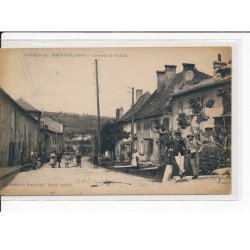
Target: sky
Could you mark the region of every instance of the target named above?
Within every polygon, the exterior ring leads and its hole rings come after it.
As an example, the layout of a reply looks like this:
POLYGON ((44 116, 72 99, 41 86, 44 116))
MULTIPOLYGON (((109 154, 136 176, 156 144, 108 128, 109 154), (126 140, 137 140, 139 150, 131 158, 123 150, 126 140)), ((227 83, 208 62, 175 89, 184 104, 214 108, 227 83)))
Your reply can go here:
POLYGON ((217 60, 218 54, 222 54, 222 61, 228 62, 231 58, 231 47, 156 47, 150 48, 144 47, 130 48, 78 48, 64 49, 60 48, 56 49, 0 49, 0 86, 14 99, 21 97, 37 108, 43 111, 64 112, 71 112, 81 114, 96 114, 95 58, 98 60, 98 67, 100 90, 100 104, 101 116, 107 116, 114 117, 116 108, 120 107, 124 107, 125 112, 130 108, 131 102, 131 95, 127 86, 132 87, 153 93, 157 85, 156 70, 164 70, 165 64, 177 65, 177 72, 182 71, 182 63, 194 63, 199 71, 212 75, 213 73, 213 61, 217 60))

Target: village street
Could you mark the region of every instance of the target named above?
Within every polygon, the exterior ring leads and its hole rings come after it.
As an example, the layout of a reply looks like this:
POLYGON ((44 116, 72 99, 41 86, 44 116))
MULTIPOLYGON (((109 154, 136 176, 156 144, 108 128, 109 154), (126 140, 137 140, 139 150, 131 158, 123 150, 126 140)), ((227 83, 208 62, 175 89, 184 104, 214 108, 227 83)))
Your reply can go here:
POLYGON ((0 183, 0 194, 11 195, 106 195, 139 194, 216 194, 225 192, 226 194, 230 188, 230 180, 222 180, 219 184, 217 178, 208 178, 197 180, 187 180, 180 183, 177 178, 165 184, 155 180, 124 173, 114 171, 103 168, 94 168, 93 164, 88 161, 87 158, 83 158, 83 168, 78 168, 72 167, 68 168, 64 168, 64 163, 62 163, 62 168, 51 168, 47 163, 40 170, 33 170, 26 172, 22 172, 13 177, 10 177, 0 183))

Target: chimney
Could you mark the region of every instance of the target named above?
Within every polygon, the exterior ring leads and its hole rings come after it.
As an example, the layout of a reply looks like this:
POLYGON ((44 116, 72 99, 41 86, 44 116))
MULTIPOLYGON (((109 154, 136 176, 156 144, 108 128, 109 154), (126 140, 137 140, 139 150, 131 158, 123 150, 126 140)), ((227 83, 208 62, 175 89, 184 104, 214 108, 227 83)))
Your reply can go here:
POLYGON ((124 115, 124 110, 122 106, 120 109, 120 120, 124 115))
POLYGON ((174 65, 165 65, 165 70, 163 71, 156 71, 157 77, 157 90, 159 91, 163 85, 164 85, 171 80, 176 73, 176 67, 178 66, 174 65))
POLYGON ((185 82, 189 82, 194 80, 195 75, 194 72, 195 68, 195 64, 185 63, 181 64, 183 65, 183 78, 185 82))
POLYGON ((118 121, 122 118, 124 114, 124 110, 122 106, 121 108, 117 108, 116 111, 116 121, 118 121))
POLYGON ((120 119, 120 109, 118 107, 116 110, 116 121, 119 121, 120 119))
POLYGON ((221 54, 218 54, 218 61, 221 62, 221 54))
POLYGON ((165 73, 167 72, 163 71, 156 71, 157 77, 157 91, 159 91, 166 82, 165 75, 166 77, 165 73))
POLYGON ((165 75, 166 73, 165 79, 166 77, 166 81, 170 81, 176 73, 176 67, 178 66, 174 65, 165 65, 165 73, 166 71, 165 75))
POLYGON ((138 101, 143 94, 143 90, 141 89, 137 89, 136 92, 136 103, 138 101))
POLYGON ((213 75, 216 76, 221 76, 220 69, 225 69, 226 66, 227 68, 227 63, 223 62, 222 63, 222 59, 221 54, 218 54, 218 61, 214 61, 213 64, 213 75))

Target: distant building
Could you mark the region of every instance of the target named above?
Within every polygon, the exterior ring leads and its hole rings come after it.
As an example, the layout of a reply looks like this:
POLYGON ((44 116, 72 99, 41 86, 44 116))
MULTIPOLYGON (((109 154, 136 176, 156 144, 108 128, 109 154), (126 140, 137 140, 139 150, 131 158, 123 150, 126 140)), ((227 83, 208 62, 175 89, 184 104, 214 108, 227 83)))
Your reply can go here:
MULTIPOLYGON (((124 139, 116 144, 115 150, 116 158, 116 159, 124 161, 126 161, 130 160, 131 154, 131 135, 130 133, 130 137, 128 139, 124 139)), ((127 111, 125 115, 123 115, 123 108, 121 108, 116 110, 116 120, 121 124, 122 124, 124 131, 131 133, 131 126, 132 115, 132 111, 131 109, 127 111)), ((150 97, 150 93, 148 92, 147 92, 143 94, 143 90, 136 90, 136 101, 134 107, 134 115, 137 115, 136 114, 145 103, 148 99, 150 97)), ((136 123, 135 126, 134 130, 135 136, 135 147, 137 147, 136 132, 136 123)))
MULTIPOLYGON (((12 166, 20 164, 24 165, 31 161, 31 153, 34 148, 38 147, 39 135, 39 118, 33 114, 28 112, 8 95, 1 87, 0 90, 0 167, 12 166)), ((37 113, 38 117, 40 115, 37 113)))
POLYGON ((40 146, 43 151, 44 151, 46 159, 47 158, 48 158, 51 152, 54 150, 58 152, 62 151, 64 148, 64 128, 63 124, 49 117, 45 116, 44 115, 41 119, 41 137, 40 146))
POLYGON ((58 152, 62 150, 63 150, 64 145, 63 136, 64 129, 63 124, 58 121, 57 121, 52 118, 51 117, 42 115, 42 112, 38 110, 23 99, 21 98, 17 100, 17 102, 21 106, 32 116, 39 121, 39 125, 40 131, 38 141, 38 148, 42 150, 43 150, 44 153, 46 158, 48 158, 52 150, 56 150, 58 152))

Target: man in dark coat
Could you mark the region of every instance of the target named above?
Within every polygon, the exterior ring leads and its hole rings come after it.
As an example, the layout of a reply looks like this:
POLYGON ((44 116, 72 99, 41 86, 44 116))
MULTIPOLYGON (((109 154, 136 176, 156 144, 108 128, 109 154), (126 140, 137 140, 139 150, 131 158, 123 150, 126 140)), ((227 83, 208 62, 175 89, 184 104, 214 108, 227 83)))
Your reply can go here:
POLYGON ((164 184, 171 180, 173 177, 173 167, 175 163, 175 161, 173 153, 173 139, 169 131, 167 131, 163 126, 159 132, 161 137, 161 147, 163 147, 164 151, 164 155, 162 158, 162 162, 165 166, 164 174, 163 176, 162 183, 164 184))
POLYGON ((182 138, 181 136, 181 132, 177 131, 176 133, 175 131, 175 139, 173 141, 173 153, 177 164, 179 168, 179 173, 181 180, 183 177, 185 172, 184 163, 184 159, 186 152, 186 146, 185 142, 182 138))

